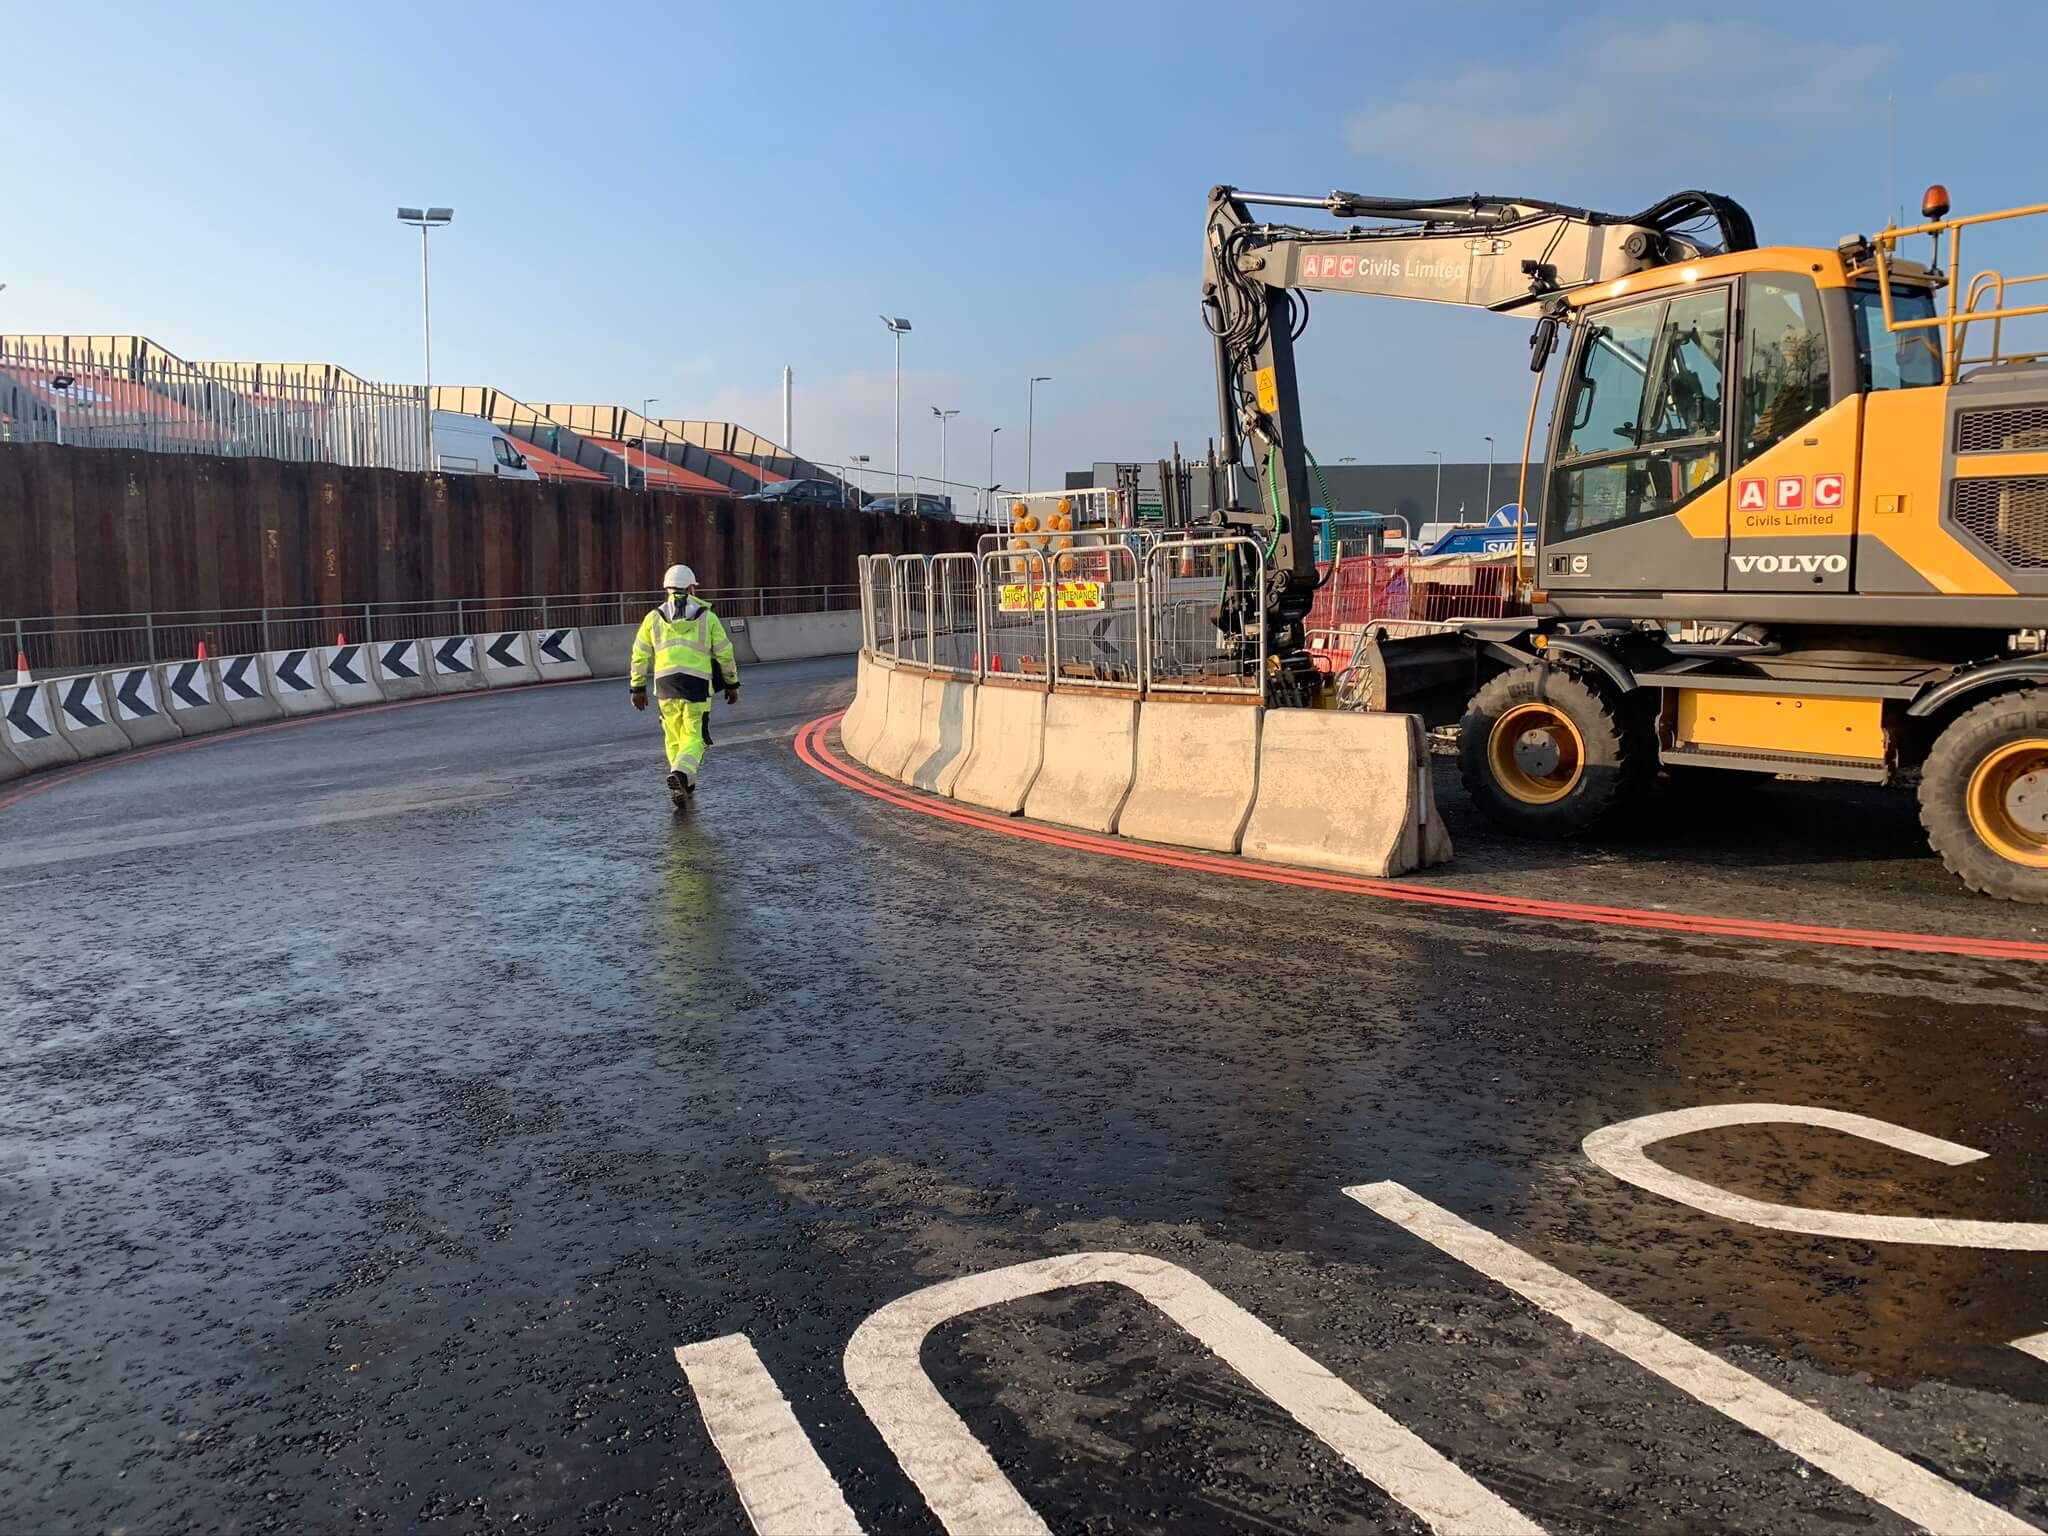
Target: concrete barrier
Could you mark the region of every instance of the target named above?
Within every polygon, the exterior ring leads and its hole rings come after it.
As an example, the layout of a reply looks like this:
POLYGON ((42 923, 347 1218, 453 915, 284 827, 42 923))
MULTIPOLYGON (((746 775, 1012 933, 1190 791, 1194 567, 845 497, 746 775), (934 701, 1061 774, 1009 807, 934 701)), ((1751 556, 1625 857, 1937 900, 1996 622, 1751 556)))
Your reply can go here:
POLYGON ((358 644, 322 648, 318 653, 318 673, 323 686, 337 707, 347 708, 382 702, 385 696, 372 660, 373 646, 358 644))
POLYGON ((1040 690, 985 684, 978 690, 974 737, 965 762, 953 787, 954 799, 1008 815, 1020 814, 1041 766, 1047 694, 1040 690))
POLYGON ((0 688, 0 732, 5 735, 10 756, 27 772, 78 761, 79 753, 59 729, 50 682, 0 688))
POLYGON ((4 726, 0 726, 0 784, 25 776, 30 770, 15 757, 8 741, 8 733, 4 726))
POLYGON ((872 746, 868 764, 874 771, 898 780, 906 778, 906 767, 918 738, 922 704, 923 675, 896 668, 889 673, 883 728, 872 746))
POLYGON ((1053 692, 1044 709, 1043 760, 1022 809, 1027 817, 1100 833, 1115 831, 1119 812, 1132 786, 1139 705, 1135 697, 1085 692, 1053 692))
POLYGON ((477 664, 486 687, 502 687, 534 684, 540 682, 540 675, 534 663, 525 631, 487 633, 476 637, 477 664))
POLYGON ((1116 828, 1122 835, 1148 841, 1228 853, 1236 852, 1256 796, 1261 708, 1251 705, 1146 701, 1139 714, 1134 779, 1116 828))
POLYGON ((268 679, 259 654, 218 658, 212 663, 217 695, 233 723, 241 725, 278 720, 284 712, 270 692, 268 679))
POLYGON ((864 765, 885 722, 889 669, 863 652, 857 663, 856 694, 839 726, 841 741, 848 754, 864 765))
POLYGON ((1257 799, 1243 835, 1242 850, 1246 857, 1383 878, 1450 861, 1451 845, 1434 803, 1427 739, 1416 716, 1299 709, 1268 711, 1262 728, 1257 799))
POLYGON ((755 656, 763 663, 833 655, 851 655, 862 649, 862 617, 857 609, 819 613, 763 616, 749 621, 751 645, 755 656))
POLYGON ((635 624, 585 626, 580 631, 585 659, 592 676, 624 678, 629 675, 631 650, 639 626, 635 624))
POLYGON ((330 712, 336 707, 336 701, 328 692, 322 680, 319 650, 308 648, 267 652, 264 659, 270 682, 271 694, 285 715, 296 716, 330 712))
POLYGON ((906 782, 919 789, 950 797, 971 748, 979 689, 969 681, 930 677, 923 682, 918 738, 905 767, 906 782))
POLYGON ((150 745, 178 739, 184 734, 168 708, 156 669, 147 666, 114 671, 102 675, 103 692, 114 721, 134 746, 150 745))
POLYGON ((539 677, 545 681, 555 681, 590 678, 594 674, 584 658, 581 636, 577 629, 537 629, 528 633, 528 643, 539 677))
POLYGON ((720 615, 721 619, 733 648, 736 665, 743 668, 758 663, 761 659, 754 650, 752 643, 752 626, 761 621, 744 617, 730 618, 720 615))
POLYGON ((435 691, 440 694, 477 690, 486 686, 479 664, 475 637, 463 635, 430 638, 423 642, 435 691))
POLYGON ((114 720, 114 711, 106 695, 101 674, 86 674, 51 681, 50 698, 58 729, 82 760, 126 751, 134 744, 114 720))
POLYGON ((157 668, 160 698, 186 737, 227 729, 234 723, 220 700, 218 687, 207 662, 196 660, 160 664, 157 668))
POLYGON ((403 700, 429 696, 434 692, 430 666, 423 642, 416 640, 383 641, 368 648, 383 697, 388 700, 403 700))

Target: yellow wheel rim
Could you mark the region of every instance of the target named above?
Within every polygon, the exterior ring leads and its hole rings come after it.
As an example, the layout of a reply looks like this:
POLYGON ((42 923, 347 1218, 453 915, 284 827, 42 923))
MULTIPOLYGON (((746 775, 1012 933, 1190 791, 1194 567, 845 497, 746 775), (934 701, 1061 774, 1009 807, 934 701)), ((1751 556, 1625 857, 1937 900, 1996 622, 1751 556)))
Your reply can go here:
POLYGON ((1971 776, 1966 793, 1966 804, 1971 824, 1982 841, 2005 860, 2033 868, 2048 868, 2048 739, 2030 738, 2005 744, 1986 755, 1971 776))
POLYGON ((1552 804, 1570 795, 1584 778, 1586 753, 1583 737, 1568 716, 1547 703, 1533 702, 1514 706, 1496 719, 1488 741, 1488 756, 1493 778, 1511 797, 1530 805, 1552 804))

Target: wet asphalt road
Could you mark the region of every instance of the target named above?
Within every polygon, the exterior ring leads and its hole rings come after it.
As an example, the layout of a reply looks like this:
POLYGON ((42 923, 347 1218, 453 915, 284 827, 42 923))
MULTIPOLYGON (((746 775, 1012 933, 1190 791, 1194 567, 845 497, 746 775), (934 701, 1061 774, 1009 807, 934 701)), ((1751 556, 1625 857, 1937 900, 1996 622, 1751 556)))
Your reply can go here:
MULTIPOLYGON (((754 669, 740 711, 724 710, 697 815, 670 815, 652 726, 611 682, 320 721, 115 766, 0 810, 0 886, 10 923, 0 995, 0 1530, 744 1530, 742 1503, 672 1350, 744 1333, 867 1531, 941 1530, 847 1385, 840 1357, 865 1316, 920 1287, 1049 1256, 1107 1249, 1167 1260, 1201 1278, 1546 1530, 1904 1531, 1914 1525, 1342 1192, 1391 1179, 2013 1517, 2048 1526, 2048 1364, 2011 1343, 2048 1329, 2048 1254, 1781 1232, 1701 1211, 1603 1173, 1579 1143, 1617 1120, 1695 1106, 1761 1101, 1870 1115, 1989 1154, 1956 1168, 1806 1125, 1707 1130, 1656 1149, 1665 1167, 1741 1196, 1853 1213, 2048 1221, 2048 970, 2031 963, 1835 951, 1499 919, 1150 868, 953 825, 854 794, 799 762, 787 735, 850 694, 850 662, 754 669)), ((1419 1520, 1131 1292, 1091 1285, 1006 1303, 937 1326, 922 1365, 1022 1497, 1056 1530, 1424 1530, 1419 1520)), ((2040 938, 2040 916, 1952 892, 1896 802, 1764 788, 1734 818, 1670 817, 1587 848, 1529 850, 1488 840, 1445 785, 1461 886, 1822 922, 2040 938)))

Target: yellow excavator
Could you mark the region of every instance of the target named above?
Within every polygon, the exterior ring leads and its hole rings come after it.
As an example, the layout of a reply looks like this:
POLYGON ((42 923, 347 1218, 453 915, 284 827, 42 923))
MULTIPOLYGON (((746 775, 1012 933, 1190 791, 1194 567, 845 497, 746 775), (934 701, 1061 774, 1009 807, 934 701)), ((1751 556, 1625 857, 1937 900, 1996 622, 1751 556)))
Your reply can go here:
POLYGON ((1327 705, 1334 691, 1306 653, 1305 623, 1319 579, 1293 351, 1306 323, 1308 291, 1363 293, 1534 315, 1527 464, 1549 362, 1563 352, 1541 482, 1522 487, 1515 573, 1529 616, 1459 623, 1420 637, 1366 633, 1341 688, 1346 702, 1460 725, 1460 773, 1479 808, 1510 831, 1552 839, 1585 832, 1625 806, 1662 768, 1710 785, 1756 774, 1916 786, 1931 847, 1971 890, 2018 901, 2048 903, 2048 359, 2007 346, 2010 323, 2048 314, 2015 290, 2048 277, 1961 276, 1965 231, 2048 214, 2048 205, 1952 219, 1945 190, 1930 188, 1920 224, 1821 248, 1758 247, 1749 215, 1724 196, 1684 192, 1631 217, 1508 197, 1418 200, 1258 194, 1218 186, 1209 194, 1203 305, 1216 347, 1222 458, 1259 486, 1258 506, 1230 505, 1212 519, 1266 544, 1266 589, 1236 588, 1224 629, 1265 626, 1269 699, 1327 705), (1257 221, 1255 206, 1326 212, 1336 228, 1257 221), (1931 260, 1908 260, 1906 241, 1931 240, 1931 260))

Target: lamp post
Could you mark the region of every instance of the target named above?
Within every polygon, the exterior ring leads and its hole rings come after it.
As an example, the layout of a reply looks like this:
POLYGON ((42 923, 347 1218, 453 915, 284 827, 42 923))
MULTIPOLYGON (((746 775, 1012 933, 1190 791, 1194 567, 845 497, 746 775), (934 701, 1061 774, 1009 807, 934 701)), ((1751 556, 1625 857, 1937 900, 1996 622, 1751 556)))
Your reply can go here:
MULTIPOLYGON (((865 466, 871 462, 871 456, 867 454, 848 454, 849 477, 852 465, 865 466)), ((852 488, 854 492, 854 504, 857 510, 861 504, 861 498, 866 494, 863 488, 856 483, 852 488)))
POLYGON ((1035 436, 1035 388, 1037 383, 1051 381, 1051 376, 1035 376, 1030 379, 1027 395, 1027 468, 1023 490, 1028 493, 1033 487, 1035 436))
POLYGON ((1488 446, 1488 466, 1485 517, 1490 521, 1494 511, 1492 487, 1495 455, 1495 439, 1489 435, 1484 438, 1488 446))
MULTIPOLYGON (((999 425, 990 429, 987 486, 987 493, 990 498, 989 510, 993 515, 996 484, 994 473, 996 437, 1003 428, 999 425)), ((991 522, 995 520, 991 515, 991 522)))
POLYGON ((947 440, 949 420, 961 412, 957 409, 942 409, 934 405, 931 409, 933 414, 939 421, 941 429, 941 472, 939 477, 940 487, 939 495, 943 501, 947 494, 945 488, 947 477, 947 440))
POLYGON ((395 211, 400 222, 419 229, 421 237, 422 275, 422 312, 424 371, 423 412, 424 442, 429 469, 438 468, 437 457, 434 451, 431 419, 432 405, 431 334, 430 318, 428 236, 431 230, 449 225, 454 211, 447 207, 401 207, 395 211))
POLYGON ((1426 450, 1436 461, 1435 495, 1433 507, 1432 522, 1440 522, 1441 502, 1442 454, 1440 450, 1426 450))
POLYGON ((913 328, 906 318, 882 315, 883 322, 894 336, 896 345, 895 380, 895 436, 892 472, 895 493, 900 499, 901 429, 901 358, 902 336, 913 328))

